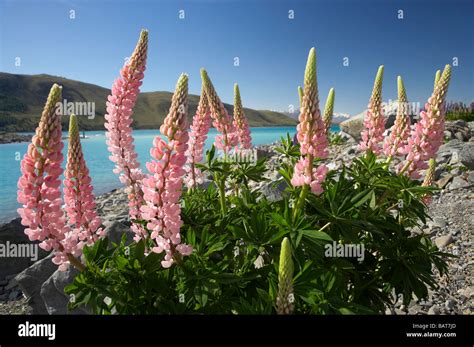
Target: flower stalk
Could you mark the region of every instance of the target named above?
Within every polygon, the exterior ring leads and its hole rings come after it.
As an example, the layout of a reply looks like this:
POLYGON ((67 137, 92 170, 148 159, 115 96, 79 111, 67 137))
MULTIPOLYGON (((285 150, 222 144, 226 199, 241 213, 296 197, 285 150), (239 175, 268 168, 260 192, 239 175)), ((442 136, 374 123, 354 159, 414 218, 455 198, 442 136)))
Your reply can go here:
POLYGON ((435 82, 435 89, 425 106, 425 110, 420 113, 420 121, 416 123, 410 134, 405 150, 407 154, 405 161, 400 167, 399 174, 408 174, 411 178, 416 179, 420 178, 420 171, 429 168, 427 163, 430 159, 435 157, 437 152, 443 141, 445 122, 445 101, 451 76, 451 66, 447 64, 438 82, 435 82))
POLYGON ((292 258, 292 251, 289 239, 285 237, 282 242, 281 247, 279 264, 278 277, 278 290, 276 302, 276 308, 278 314, 292 314, 294 309, 293 278, 294 266, 292 258))
POLYGON ((321 184, 324 180, 328 170, 324 164, 315 169, 313 163, 315 158, 326 158, 328 154, 327 148, 328 142, 325 130, 325 126, 320 114, 318 92, 316 70, 316 53, 313 47, 309 53, 305 73, 304 82, 304 90, 301 111, 299 118, 300 122, 297 127, 297 138, 300 145, 300 150, 301 156, 294 169, 294 173, 290 183, 294 186, 303 186, 300 195, 295 205, 294 213, 293 217, 295 218, 299 210, 303 208, 304 202, 309 191, 319 196, 323 191, 321 184))
MULTIPOLYGON (((115 163, 114 173, 119 174, 120 181, 126 186, 129 202, 129 213, 131 221, 139 220, 143 219, 139 208, 144 204, 141 182, 144 177, 139 164, 132 134, 132 120, 133 109, 136 103, 144 75, 146 67, 148 44, 148 30, 141 30, 140 37, 132 56, 124 65, 120 72, 120 77, 116 79, 112 87, 111 93, 108 97, 105 119, 105 124, 108 149, 111 153, 110 160, 115 163)), ((149 237, 146 231, 139 223, 132 223, 132 230, 135 234, 135 241, 149 237)))
POLYGON ((323 115, 323 123, 324 121, 326 135, 329 136, 329 133, 331 125, 333 115, 334 107, 335 95, 335 91, 332 87, 329 91, 325 106, 324 112, 323 115))
POLYGON ((382 101, 382 87, 384 66, 383 65, 378 68, 371 97, 369 102, 368 109, 365 116, 364 123, 365 130, 362 133, 362 138, 359 144, 359 149, 362 151, 371 151, 377 155, 381 153, 382 149, 380 144, 383 140, 383 134, 385 130, 385 118, 383 114, 382 101))
POLYGON ((187 165, 186 167, 187 173, 185 177, 185 182, 188 188, 191 189, 195 188, 197 184, 203 183, 203 175, 200 169, 195 166, 202 161, 205 142, 211 125, 211 120, 210 111, 208 103, 208 99, 205 93, 204 85, 202 85, 200 100, 195 114, 193 118, 193 121, 189 135, 188 149, 186 153, 187 159, 187 165))
POLYGON ((393 156, 404 155, 410 131, 411 122, 409 112, 408 102, 404 85, 401 76, 398 76, 398 105, 397 116, 391 132, 389 136, 385 139, 384 146, 384 153, 387 157, 387 163, 390 163, 393 156))
POLYGON ((190 255, 193 247, 181 243, 180 229, 182 225, 180 199, 182 191, 183 177, 185 173, 186 153, 189 137, 187 129, 187 116, 188 106, 187 102, 188 92, 188 78, 187 74, 182 74, 178 81, 169 112, 160 129, 161 134, 169 140, 167 144, 161 136, 156 136, 153 142, 154 147, 149 151, 154 160, 146 163, 147 168, 150 173, 143 181, 144 198, 146 203, 141 208, 141 212, 147 223, 147 228, 152 231, 150 236, 156 244, 151 250, 156 253, 165 252, 165 256, 161 263, 164 268, 168 268, 176 261, 175 257, 190 255))

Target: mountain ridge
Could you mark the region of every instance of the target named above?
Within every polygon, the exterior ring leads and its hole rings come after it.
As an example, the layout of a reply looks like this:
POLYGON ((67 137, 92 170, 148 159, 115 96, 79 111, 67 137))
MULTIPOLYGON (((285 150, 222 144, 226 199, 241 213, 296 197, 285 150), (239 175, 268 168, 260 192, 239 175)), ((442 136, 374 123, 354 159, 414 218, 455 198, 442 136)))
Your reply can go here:
MULTIPOLYGON (((63 86, 63 100, 76 103, 86 102, 93 103, 95 110, 95 117, 91 120, 86 116, 78 116, 80 130, 104 130, 105 105, 107 97, 111 90, 94 84, 46 74, 28 75, 13 74, 0 72, 0 131, 34 131, 38 123, 46 99, 52 84, 57 83, 63 86)), ((158 129, 167 113, 171 102, 172 93, 167 91, 141 92, 134 109, 133 124, 134 129, 158 129)), ((297 122, 281 113, 267 110, 256 110, 248 108, 243 108, 251 127, 294 126, 297 122)), ((188 118, 190 124, 195 113, 200 96, 191 94, 188 97, 188 118)), ((223 103, 229 113, 233 115, 233 105, 223 103)), ((67 128, 67 117, 63 121, 63 127, 67 128)))

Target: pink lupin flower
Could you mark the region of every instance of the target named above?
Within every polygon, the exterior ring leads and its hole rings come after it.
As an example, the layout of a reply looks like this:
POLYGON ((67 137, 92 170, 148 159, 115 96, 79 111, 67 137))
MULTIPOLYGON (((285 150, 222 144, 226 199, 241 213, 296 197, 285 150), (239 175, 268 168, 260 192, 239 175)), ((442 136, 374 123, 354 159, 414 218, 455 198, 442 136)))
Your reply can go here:
POLYGON ((397 116, 390 135, 385 139, 384 146, 384 154, 390 158, 394 156, 405 154, 405 150, 410 132, 410 128, 411 122, 409 114, 408 102, 403 82, 401 76, 398 76, 398 107, 397 116))
POLYGON ((415 125, 411 132, 405 151, 407 154, 405 161, 400 167, 400 173, 402 174, 406 172, 411 178, 416 179, 420 178, 420 171, 428 168, 427 160, 435 157, 439 148, 443 143, 445 120, 445 100, 451 76, 451 66, 447 64, 431 96, 425 106, 425 111, 420 112, 420 119, 415 125))
POLYGON ((234 89, 234 126, 236 130, 236 134, 238 139, 238 150, 247 150, 252 148, 252 140, 250 131, 247 119, 243 111, 242 103, 239 89, 238 84, 235 84, 234 89))
POLYGON ((146 204, 141 207, 142 216, 147 222, 147 228, 152 231, 151 237, 157 245, 151 251, 158 253, 165 252, 165 258, 161 263, 164 268, 170 267, 179 255, 189 255, 192 251, 192 247, 181 243, 180 229, 182 222, 180 215, 181 211, 179 200, 181 195, 183 178, 185 171, 184 166, 186 162, 185 154, 189 137, 187 129, 187 111, 188 75, 182 74, 179 79, 172 100, 169 113, 159 131, 168 139, 168 144, 159 136, 155 137, 150 154, 156 160, 148 162, 146 165, 150 173, 143 181, 144 197, 146 204))
POLYGON ((317 168, 312 167, 314 158, 326 158, 328 154, 328 142, 325 129, 325 125, 321 117, 319 105, 318 91, 316 73, 316 56, 315 49, 311 48, 306 67, 301 112, 299 118, 300 122, 297 127, 297 138, 300 145, 301 156, 294 169, 294 173, 291 182, 293 186, 309 186, 314 194, 319 195, 323 192, 321 184, 324 180, 328 170, 326 166, 322 165, 317 168))
POLYGON ((204 147, 211 124, 211 117, 207 97, 203 86, 201 91, 201 95, 197 109, 193 121, 189 135, 188 149, 186 153, 187 161, 186 169, 187 173, 184 180, 188 188, 193 188, 198 184, 203 183, 203 174, 196 166, 196 164, 202 161, 204 147))
POLYGON ((96 205, 88 169, 83 154, 79 134, 77 119, 75 115, 70 115, 68 156, 65 173, 64 186, 64 198, 66 207, 66 211, 71 231, 67 237, 70 247, 74 249, 73 255, 77 257, 82 254, 82 249, 84 245, 91 245, 101 237, 105 236, 104 229, 100 228, 101 222, 95 210, 96 205))
POLYGON ((218 149, 223 150, 225 154, 229 153, 231 149, 237 145, 238 139, 235 132, 235 128, 231 118, 217 94, 213 85, 207 73, 204 69, 201 69, 201 76, 211 112, 211 116, 213 120, 213 126, 221 133, 215 136, 215 147, 218 149))
POLYGON ((75 253, 74 245, 69 248, 66 238, 70 230, 66 223, 66 219, 63 212, 60 188, 61 182, 59 178, 63 171, 61 165, 63 158, 62 152, 63 146, 61 128, 61 116, 59 108, 62 91, 60 86, 54 84, 51 89, 36 132, 21 163, 21 169, 22 175, 18 182, 18 202, 24 206, 18 209, 22 225, 26 226, 25 233, 31 241, 42 241, 38 246, 47 251, 54 250, 53 262, 58 265, 60 270, 65 270, 70 262, 78 262, 71 253, 75 253))
POLYGON ((362 133, 362 138, 358 148, 362 151, 371 151, 376 155, 380 154, 382 149, 380 144, 383 140, 383 134, 385 130, 385 118, 383 114, 382 103, 382 84, 384 67, 380 66, 377 73, 371 97, 369 102, 368 109, 365 116, 364 123, 365 130, 362 133))
MULTIPOLYGON (((112 87, 112 94, 108 96, 107 107, 107 113, 105 116, 105 123, 108 149, 111 153, 110 160, 115 163, 114 173, 120 174, 120 181, 126 186, 129 202, 129 214, 131 220, 141 220, 140 206, 144 203, 143 198, 143 192, 141 186, 141 181, 143 177, 137 157, 132 135, 132 120, 133 108, 136 102, 146 66, 148 39, 148 31, 142 30, 136 47, 131 57, 121 70, 120 77, 116 79, 112 87)), ((146 231, 138 224, 133 223, 131 228, 135 233, 135 241, 147 237, 146 231)))

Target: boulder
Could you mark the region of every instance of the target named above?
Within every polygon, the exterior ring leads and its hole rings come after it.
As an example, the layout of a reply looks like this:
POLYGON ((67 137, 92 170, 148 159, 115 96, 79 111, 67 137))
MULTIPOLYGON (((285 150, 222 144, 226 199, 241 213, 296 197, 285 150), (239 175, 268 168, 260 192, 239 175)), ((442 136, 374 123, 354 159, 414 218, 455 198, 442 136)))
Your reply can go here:
POLYGON ((48 312, 40 295, 41 287, 46 280, 57 270, 57 266, 52 261, 52 253, 48 256, 38 261, 15 277, 15 281, 23 293, 28 299, 28 303, 32 308, 33 314, 47 314, 48 312))
POLYGON ((8 223, 4 224, 0 226, 0 245, 10 248, 13 245, 22 245, 26 244, 31 245, 35 245, 35 251, 37 258, 33 260, 31 256, 21 257, 2 257, 0 264, 0 280, 10 275, 15 275, 21 272, 30 266, 36 261, 45 257, 48 253, 38 247, 38 242, 31 242, 24 233, 25 228, 21 223, 21 219, 17 218, 8 223))
POLYGON ((465 143, 462 147, 458 154, 459 160, 460 162, 471 170, 474 170, 474 143, 465 143))
POLYGON ((120 243, 123 234, 126 234, 126 239, 127 237, 126 243, 129 244, 133 241, 134 234, 131 230, 129 226, 123 223, 116 221, 112 221, 105 229, 106 234, 108 237, 110 242, 113 243, 120 243))
POLYGON ((64 293, 64 288, 73 281, 78 272, 74 267, 70 267, 65 271, 61 271, 57 270, 45 281, 41 287, 40 294, 48 314, 52 315, 59 314, 85 314, 89 313, 82 309, 76 309, 70 312, 67 307, 70 298, 64 293))

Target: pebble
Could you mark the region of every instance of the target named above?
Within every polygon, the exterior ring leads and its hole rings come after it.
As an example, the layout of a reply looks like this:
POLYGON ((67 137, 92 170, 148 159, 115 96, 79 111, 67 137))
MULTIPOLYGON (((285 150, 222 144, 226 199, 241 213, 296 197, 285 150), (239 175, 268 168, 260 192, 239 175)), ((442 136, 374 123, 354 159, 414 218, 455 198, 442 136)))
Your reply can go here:
POLYGON ((447 235, 441 236, 436 238, 435 241, 436 246, 440 249, 444 248, 445 247, 454 241, 454 240, 451 234, 449 234, 447 235))
POLYGON ((439 315, 441 313, 439 308, 437 308, 439 307, 435 305, 431 307, 430 308, 428 311, 428 315, 439 315))
POLYGON ((456 302, 456 301, 452 299, 447 299, 445 303, 445 307, 448 309, 454 309, 456 302))

